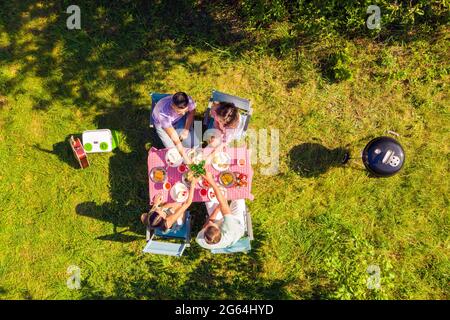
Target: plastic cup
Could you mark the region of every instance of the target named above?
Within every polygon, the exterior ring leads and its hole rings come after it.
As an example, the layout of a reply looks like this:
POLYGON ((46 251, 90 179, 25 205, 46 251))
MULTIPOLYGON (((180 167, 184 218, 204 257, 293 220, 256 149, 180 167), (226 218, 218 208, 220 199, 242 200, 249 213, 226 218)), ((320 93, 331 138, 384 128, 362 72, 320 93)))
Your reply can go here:
POLYGON ((182 165, 178 166, 178 171, 181 173, 183 173, 187 171, 187 166, 184 164, 180 164, 182 165))
POLYGON ((170 182, 165 182, 163 186, 164 190, 168 191, 169 190, 170 190, 172 186, 170 182))

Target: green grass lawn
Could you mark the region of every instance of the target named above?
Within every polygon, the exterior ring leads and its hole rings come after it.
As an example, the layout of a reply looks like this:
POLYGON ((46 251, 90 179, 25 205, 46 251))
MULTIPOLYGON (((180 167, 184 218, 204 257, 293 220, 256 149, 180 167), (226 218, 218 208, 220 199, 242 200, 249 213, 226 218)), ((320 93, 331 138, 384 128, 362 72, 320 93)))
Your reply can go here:
MULTIPOLYGON (((194 10, 187 7, 177 9, 161 3, 150 5, 142 1, 118 1, 114 4, 82 4, 82 30, 67 30, 65 1, 8 1, 0 6, 0 299, 84 299, 101 298, 166 299, 450 299, 449 130, 449 28, 441 28, 428 37, 411 37, 409 41, 378 41, 367 38, 322 38, 283 42, 289 35, 287 23, 274 24, 270 30, 257 31, 242 27, 229 11, 194 10), (278 174, 269 176, 260 173, 265 164, 254 164, 253 202, 247 202, 253 217, 255 239, 251 253, 215 256, 193 243, 181 259, 142 254, 146 233, 138 218, 148 208, 147 147, 154 143, 154 134, 148 127, 150 92, 185 91, 197 100, 199 118, 205 109, 212 88, 251 99, 254 107, 251 129, 280 129, 280 166, 278 174), (406 163, 400 174, 384 180, 370 177, 358 159, 343 167, 337 161, 345 148, 357 158, 369 139, 386 134, 387 129, 396 131, 406 153, 406 163), (119 130, 122 144, 112 153, 90 155, 91 168, 78 170, 66 138, 97 127, 119 130), (331 51, 346 46, 353 78, 335 82, 327 76, 326 62, 331 51), (69 265, 81 267, 81 290, 69 290, 66 285, 69 265), (379 265, 381 272, 380 290, 367 289, 368 265, 379 265), (179 21, 169 18, 180 15, 179 21)), ((200 204, 193 205, 195 233, 201 228, 204 210, 200 204)))

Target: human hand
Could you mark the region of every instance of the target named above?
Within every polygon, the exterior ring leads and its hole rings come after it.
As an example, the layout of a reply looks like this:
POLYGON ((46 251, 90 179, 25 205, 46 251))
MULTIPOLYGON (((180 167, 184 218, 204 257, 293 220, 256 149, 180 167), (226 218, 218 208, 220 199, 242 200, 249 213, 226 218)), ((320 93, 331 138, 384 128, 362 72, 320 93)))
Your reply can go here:
POLYGON ((213 182, 214 184, 214 179, 211 173, 212 172, 206 171, 205 175, 203 175, 204 179, 211 185, 213 182))
POLYGON ((183 162, 187 165, 193 164, 192 163, 191 159, 187 158, 189 157, 183 157, 183 162))
POLYGON ((211 136, 208 142, 209 146, 214 148, 218 146, 220 143, 221 142, 220 139, 214 136, 211 136))
POLYGON ((181 141, 182 141, 188 138, 189 134, 189 130, 185 129, 183 129, 179 135, 180 142, 181 141))
POLYGON ((199 177, 195 177, 195 175, 191 180, 191 188, 194 188, 197 183, 199 179, 199 177))
POLYGON ((183 161, 186 165, 190 165, 192 162, 191 160, 187 155, 183 147, 182 148, 180 143, 180 146, 179 151, 183 159, 183 161))

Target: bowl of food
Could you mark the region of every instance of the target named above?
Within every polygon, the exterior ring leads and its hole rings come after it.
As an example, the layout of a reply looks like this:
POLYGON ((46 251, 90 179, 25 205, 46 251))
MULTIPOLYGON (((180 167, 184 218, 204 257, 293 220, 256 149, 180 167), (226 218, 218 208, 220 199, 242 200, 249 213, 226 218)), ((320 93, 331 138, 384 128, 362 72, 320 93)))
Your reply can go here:
POLYGON ((218 180, 221 185, 227 188, 233 187, 235 185, 236 181, 236 177, 234 173, 229 171, 224 171, 219 174, 218 180))
POLYGON ((234 174, 236 178, 236 184, 234 184, 238 187, 247 187, 248 185, 248 178, 246 174, 237 172, 234 172, 234 174))
POLYGON ((167 172, 165 168, 163 167, 156 167, 152 168, 149 174, 150 179, 155 183, 164 183, 167 179, 167 172))

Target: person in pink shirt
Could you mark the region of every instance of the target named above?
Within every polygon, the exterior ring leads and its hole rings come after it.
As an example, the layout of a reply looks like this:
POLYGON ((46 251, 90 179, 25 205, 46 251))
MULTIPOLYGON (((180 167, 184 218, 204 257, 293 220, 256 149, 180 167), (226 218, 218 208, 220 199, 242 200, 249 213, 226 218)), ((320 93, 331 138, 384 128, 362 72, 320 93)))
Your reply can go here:
POLYGON ((205 134, 206 141, 208 142, 208 147, 214 148, 207 160, 209 162, 216 153, 222 150, 234 140, 238 140, 242 134, 245 122, 238 109, 233 103, 225 102, 215 102, 211 108, 211 116, 207 131, 205 134))

